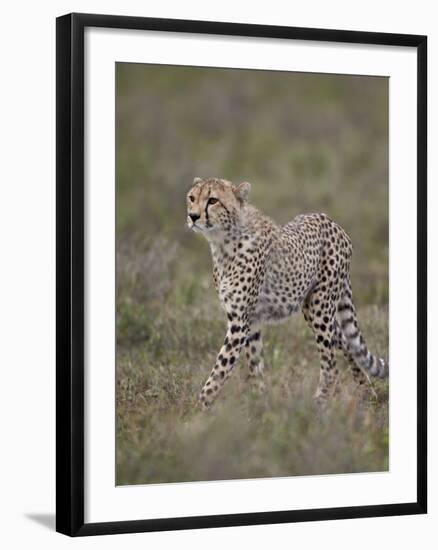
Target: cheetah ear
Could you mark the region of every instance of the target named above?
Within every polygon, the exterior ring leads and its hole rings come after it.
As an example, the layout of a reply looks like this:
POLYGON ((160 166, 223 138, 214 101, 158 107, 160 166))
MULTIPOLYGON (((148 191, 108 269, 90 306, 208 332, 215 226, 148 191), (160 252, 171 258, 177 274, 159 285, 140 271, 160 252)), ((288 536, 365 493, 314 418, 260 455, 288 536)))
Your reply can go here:
POLYGON ((236 196, 241 202, 245 202, 247 200, 249 193, 251 189, 251 184, 248 182, 243 182, 236 187, 235 186, 234 192, 236 196))
POLYGON ((198 177, 195 177, 193 181, 193 185, 195 185, 202 182, 203 181, 202 178, 198 177))

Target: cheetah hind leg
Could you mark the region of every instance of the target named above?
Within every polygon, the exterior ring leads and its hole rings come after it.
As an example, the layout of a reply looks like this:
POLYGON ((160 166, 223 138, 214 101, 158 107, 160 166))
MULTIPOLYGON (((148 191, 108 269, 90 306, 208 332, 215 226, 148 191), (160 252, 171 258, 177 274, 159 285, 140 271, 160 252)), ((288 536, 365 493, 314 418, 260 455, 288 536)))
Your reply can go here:
POLYGON ((263 343, 261 332, 259 328, 258 328, 251 331, 245 342, 245 350, 248 363, 249 373, 246 380, 250 382, 260 393, 264 393, 265 389, 264 376, 263 343))
POLYGON ((335 392, 337 385, 339 372, 336 363, 334 352, 336 342, 335 329, 335 309, 326 295, 322 290, 315 290, 308 298, 303 307, 303 313, 306 320, 313 332, 315 337, 321 361, 319 382, 318 387, 314 396, 316 403, 320 406, 324 405, 327 401, 335 392))

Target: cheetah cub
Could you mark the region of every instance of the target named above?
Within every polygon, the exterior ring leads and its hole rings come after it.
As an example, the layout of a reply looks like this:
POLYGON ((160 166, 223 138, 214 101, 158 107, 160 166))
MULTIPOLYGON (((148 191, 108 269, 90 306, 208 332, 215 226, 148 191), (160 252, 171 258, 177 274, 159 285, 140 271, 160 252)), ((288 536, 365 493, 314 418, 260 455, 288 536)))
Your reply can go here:
POLYGON ((344 353, 356 382, 361 385, 369 382, 368 375, 383 377, 388 376, 388 362, 371 354, 359 329, 350 283, 351 242, 345 231, 325 214, 303 214, 281 227, 246 201, 251 185, 246 182, 236 185, 220 178, 196 179, 187 195, 187 222, 190 229, 203 235, 209 243, 212 255, 214 283, 228 320, 227 332, 213 368, 199 396, 201 407, 208 410, 234 369, 244 347, 249 366, 249 376, 263 386, 262 325, 286 320, 292 314, 301 310, 315 337, 321 361, 319 384, 315 396, 318 402, 323 402, 333 394, 338 376, 334 353, 337 347, 344 353))

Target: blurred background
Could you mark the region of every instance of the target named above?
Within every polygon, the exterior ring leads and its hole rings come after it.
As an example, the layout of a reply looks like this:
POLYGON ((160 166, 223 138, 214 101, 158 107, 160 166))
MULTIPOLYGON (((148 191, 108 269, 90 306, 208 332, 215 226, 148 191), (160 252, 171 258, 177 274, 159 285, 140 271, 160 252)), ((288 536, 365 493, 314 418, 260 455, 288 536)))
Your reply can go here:
POLYGON ((312 335, 300 317, 266 331, 267 395, 261 398, 245 387, 246 366, 244 359, 210 416, 196 411, 196 397, 210 371, 225 332, 225 321, 212 282, 210 251, 205 239, 186 230, 186 194, 194 177, 219 176, 237 183, 247 180, 253 184, 250 201, 281 224, 304 212, 325 212, 348 231, 353 243, 352 286, 362 328, 371 350, 388 357, 388 79, 372 77, 164 66, 118 63, 116 68, 117 216, 117 484, 123 484, 374 471, 387 469, 388 433, 388 383, 375 383, 378 399, 360 399, 344 368, 340 396, 331 404, 323 419, 314 414, 312 399, 319 373, 318 355, 312 335))

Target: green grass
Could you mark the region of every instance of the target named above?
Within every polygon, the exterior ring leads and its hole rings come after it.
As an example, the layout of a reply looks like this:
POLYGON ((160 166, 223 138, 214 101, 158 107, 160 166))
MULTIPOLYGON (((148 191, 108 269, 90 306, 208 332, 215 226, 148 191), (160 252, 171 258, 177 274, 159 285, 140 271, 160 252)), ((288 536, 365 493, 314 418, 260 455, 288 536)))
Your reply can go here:
POLYGON ((196 398, 211 369, 225 333, 225 320, 212 284, 211 262, 206 241, 185 229, 185 194, 195 176, 217 175, 237 182, 248 180, 253 184, 251 201, 282 224, 301 212, 324 211, 344 227, 353 240, 352 286, 363 333, 372 351, 388 358, 388 87, 386 79, 339 76, 196 69, 121 64, 117 65, 117 484, 125 484, 377 471, 388 468, 388 382, 375 381, 378 399, 360 398, 341 357, 340 391, 322 416, 315 410, 312 398, 319 376, 319 361, 312 335, 300 315, 283 325, 267 328, 265 336, 267 395, 260 396, 244 383, 247 368, 243 358, 210 414, 201 414, 196 407, 196 398))

